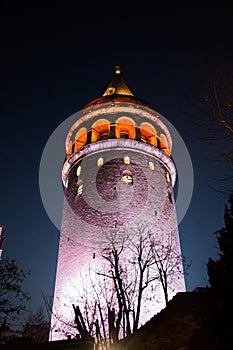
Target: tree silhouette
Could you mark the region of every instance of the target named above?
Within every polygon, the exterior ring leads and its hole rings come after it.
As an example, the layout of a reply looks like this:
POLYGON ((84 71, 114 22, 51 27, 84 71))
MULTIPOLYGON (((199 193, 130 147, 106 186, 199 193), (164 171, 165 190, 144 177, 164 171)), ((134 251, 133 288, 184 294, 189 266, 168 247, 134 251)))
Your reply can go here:
POLYGON ((207 265, 209 279, 210 285, 213 291, 219 295, 228 296, 232 295, 233 289, 233 278, 232 280, 233 272, 233 215, 233 192, 229 197, 228 201, 229 205, 225 205, 224 216, 224 220, 225 226, 221 229, 215 232, 219 249, 218 258, 217 262, 210 258, 207 265))
POLYGON ((233 272, 233 197, 233 193, 231 193, 228 200, 228 205, 225 205, 224 218, 224 227, 216 232, 219 251, 218 256, 218 260, 209 259, 207 265, 210 287, 210 289, 216 298, 216 313, 214 323, 215 326, 214 333, 219 345, 219 349, 230 349, 233 339, 232 329, 233 325, 232 318, 232 308, 233 278, 232 280, 233 272))
POLYGON ((209 160, 216 163, 219 169, 221 169, 218 175, 213 179, 215 184, 215 189, 223 193, 228 196, 230 192, 228 187, 232 185, 233 173, 233 150, 232 146, 233 142, 233 90, 232 86, 233 76, 231 72, 218 71, 210 78, 208 82, 202 82, 198 79, 192 77, 192 82, 194 90, 191 97, 187 97, 193 108, 194 118, 192 118, 192 122, 198 126, 199 132, 198 140, 210 144, 213 148, 212 156, 208 155, 209 160))
POLYGON ((182 256, 176 251, 172 233, 167 233, 163 244, 154 234, 150 233, 149 228, 143 224, 139 224, 136 229, 132 227, 132 232, 122 229, 116 228, 110 231, 107 237, 109 244, 104 250, 102 257, 105 268, 96 270, 96 274, 99 282, 93 281, 92 288, 95 292, 91 301, 87 296, 85 306, 78 304, 77 306, 73 305, 75 316, 75 323, 79 334, 82 339, 89 338, 90 336, 95 337, 98 344, 106 348, 133 333, 140 327, 140 319, 142 307, 150 303, 152 309, 158 303, 156 291, 161 288, 164 294, 164 302, 166 306, 169 299, 169 292, 170 284, 176 279, 183 278, 184 272, 180 269, 182 256))
POLYGON ((87 264, 88 270, 80 273, 78 287, 75 283, 72 287, 77 289, 76 300, 67 297, 63 302, 64 308, 68 305, 72 305, 73 313, 73 320, 62 313, 52 312, 55 321, 53 330, 73 338, 77 337, 82 341, 95 341, 95 348, 107 349, 114 344, 115 347, 120 340, 134 333, 144 322, 145 314, 152 313, 156 314, 162 308, 166 306, 168 301, 173 297, 176 289, 183 285, 184 272, 181 266, 184 260, 177 246, 176 231, 166 232, 160 237, 154 229, 150 229, 146 223, 141 222, 131 227, 114 227, 104 234, 104 247, 99 255, 94 254, 87 264))
POLYGON ((23 336, 28 338, 35 342, 41 342, 46 341, 48 340, 49 328, 49 324, 48 320, 47 320, 42 306, 39 306, 36 311, 35 313, 30 313, 25 320, 25 322, 23 326, 23 336))
POLYGON ((24 280, 31 272, 25 272, 17 266, 17 262, 13 259, 7 258, 0 260, 0 322, 2 323, 6 318, 9 319, 14 320, 21 314, 25 311, 25 307, 23 304, 23 302, 29 299, 28 293, 24 292, 22 288, 22 284, 24 280))

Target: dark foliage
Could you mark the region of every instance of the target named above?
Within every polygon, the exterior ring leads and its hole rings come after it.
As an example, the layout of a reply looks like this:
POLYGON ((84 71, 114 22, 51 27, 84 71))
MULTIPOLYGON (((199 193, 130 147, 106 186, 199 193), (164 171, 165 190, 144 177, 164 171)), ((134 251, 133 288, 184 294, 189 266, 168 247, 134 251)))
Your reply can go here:
POLYGON ((232 280, 233 272, 233 197, 233 193, 230 194, 228 201, 228 205, 225 206, 224 219, 225 226, 216 232, 219 251, 218 256, 218 260, 215 261, 210 258, 207 265, 210 287, 217 300, 217 310, 215 316, 215 334, 218 335, 218 341, 221 349, 228 349, 233 340, 232 327, 233 329, 232 314, 232 308, 233 278, 232 280))
POLYGON ((23 302, 29 299, 28 294, 24 292, 22 288, 22 284, 27 275, 29 275, 29 272, 25 273, 22 269, 19 268, 15 260, 7 257, 7 258, 0 260, 0 320, 1 324, 5 319, 15 320, 25 309, 23 302))
POLYGON ((216 261, 210 258, 207 265, 209 280, 212 291, 220 295, 225 296, 231 296, 233 291, 233 278, 232 280, 233 272, 233 215, 233 192, 230 196, 228 202, 230 204, 225 206, 224 219, 225 226, 221 229, 216 232, 217 239, 219 251, 218 255, 219 259, 216 261))

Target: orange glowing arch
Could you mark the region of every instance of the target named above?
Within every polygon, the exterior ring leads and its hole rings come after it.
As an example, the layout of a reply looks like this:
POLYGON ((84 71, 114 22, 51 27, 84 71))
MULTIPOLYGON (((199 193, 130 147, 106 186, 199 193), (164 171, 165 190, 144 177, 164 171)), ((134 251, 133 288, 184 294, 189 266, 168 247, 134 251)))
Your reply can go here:
POLYGON ((110 122, 106 119, 100 119, 93 123, 92 127, 92 131, 91 142, 95 142, 99 140, 101 140, 109 138, 110 124, 110 122))
POLYGON ((125 117, 121 117, 116 120, 116 136, 117 138, 124 137, 132 139, 135 139, 135 123, 131 118, 125 117))
POLYGON ((147 142, 151 144, 156 147, 157 147, 157 134, 156 130, 151 124, 147 122, 144 122, 140 124, 141 130, 141 139, 145 142, 147 142))
POLYGON ((83 128, 79 129, 75 136, 74 149, 74 151, 76 151, 86 144, 87 142, 87 129, 85 127, 81 127, 83 128))
POLYGON ((166 137, 164 134, 160 134, 160 148, 168 155, 170 155, 171 152, 170 152, 167 138, 166 137))

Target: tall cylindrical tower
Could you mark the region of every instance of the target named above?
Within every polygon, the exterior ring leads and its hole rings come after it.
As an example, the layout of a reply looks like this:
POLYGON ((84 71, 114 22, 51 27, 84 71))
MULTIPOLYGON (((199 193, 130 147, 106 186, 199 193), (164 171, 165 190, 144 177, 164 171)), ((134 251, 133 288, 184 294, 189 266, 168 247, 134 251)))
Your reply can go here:
POLYGON ((109 337, 108 331, 109 311, 114 312, 113 323, 119 321, 120 337, 125 335, 126 329, 125 325, 129 321, 131 329, 139 327, 160 311, 177 292, 185 291, 185 286, 173 190, 176 179, 176 169, 171 157, 172 139, 169 131, 158 112, 149 104, 134 96, 122 77, 120 67, 117 66, 114 78, 102 96, 88 103, 80 113, 80 117, 69 130, 65 143, 67 157, 63 165, 62 178, 64 189, 64 203, 52 317, 51 324, 50 340, 63 339, 78 333, 74 328, 74 305, 79 307, 87 323, 91 324, 93 335, 95 335, 97 322, 105 326, 105 334, 109 337))

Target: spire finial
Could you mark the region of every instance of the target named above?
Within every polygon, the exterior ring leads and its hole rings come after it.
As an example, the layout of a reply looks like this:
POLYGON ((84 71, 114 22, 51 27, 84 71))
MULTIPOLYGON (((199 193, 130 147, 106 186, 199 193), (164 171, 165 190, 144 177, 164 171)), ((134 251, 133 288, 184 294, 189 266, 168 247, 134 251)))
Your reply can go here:
POLYGON ((130 89, 129 89, 122 76, 121 75, 121 69, 120 65, 116 65, 115 68, 115 75, 111 82, 102 96, 111 95, 123 95, 134 96, 130 89))
POLYGON ((116 65, 115 72, 116 75, 121 74, 121 70, 120 65, 116 65))

